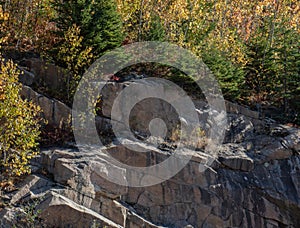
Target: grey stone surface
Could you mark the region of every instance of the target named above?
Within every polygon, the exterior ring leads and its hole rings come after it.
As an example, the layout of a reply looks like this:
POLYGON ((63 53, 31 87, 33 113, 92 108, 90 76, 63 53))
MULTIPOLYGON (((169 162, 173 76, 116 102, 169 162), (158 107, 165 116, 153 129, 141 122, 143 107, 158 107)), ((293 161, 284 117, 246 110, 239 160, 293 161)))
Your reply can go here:
POLYGON ((21 92, 21 96, 26 99, 30 100, 41 107, 43 117, 46 119, 49 124, 58 127, 62 128, 63 127, 70 126, 71 120, 71 108, 59 101, 55 99, 51 99, 36 92, 32 89, 30 87, 26 86, 23 85, 22 88, 21 92))
POLYGON ((121 228, 122 226, 115 223, 101 215, 97 213, 92 210, 82 206, 67 198, 57 193, 53 192, 49 192, 43 197, 45 198, 42 203, 38 205, 37 209, 42 211, 40 217, 48 226, 61 227, 93 227, 93 225, 97 227, 112 227, 121 228))
POLYGON ((33 82, 45 84, 48 88, 56 90, 63 89, 65 85, 64 85, 63 81, 65 80, 67 74, 65 70, 51 63, 48 63, 38 58, 30 58, 32 59, 27 59, 23 61, 22 61, 21 65, 28 70, 26 70, 30 76, 31 79, 27 78, 21 76, 21 82, 22 82, 26 85, 31 85, 33 82))
POLYGON ((249 118, 258 119, 259 117, 259 112, 250 110, 249 108, 233 103, 229 101, 225 101, 226 108, 227 112, 237 114, 239 114, 249 118))
POLYGON ((242 115, 230 114, 227 115, 228 121, 228 125, 225 136, 224 142, 227 143, 239 143, 244 141, 250 138, 254 135, 254 128, 253 124, 250 119, 242 115))
POLYGON ((54 125, 56 125, 55 121, 53 117, 55 116, 54 104, 54 100, 48 98, 44 96, 39 96, 38 99, 38 105, 40 106, 43 113, 43 117, 47 120, 49 124, 54 125))
POLYGON ((54 113, 53 120, 54 118, 54 123, 60 127, 66 126, 70 126, 71 122, 71 108, 70 108, 66 105, 59 101, 55 100, 54 105, 54 113))
MULTIPOLYGON (((199 153, 193 155, 190 161, 180 172, 170 179, 154 186, 134 188, 121 186, 108 181, 104 176, 119 173, 119 183, 125 183, 129 173, 117 166, 107 155, 109 154, 118 160, 129 165, 142 167, 160 163, 168 157, 167 153, 158 150, 153 146, 126 140, 121 141, 122 144, 113 144, 105 148, 87 147, 79 152, 71 149, 57 149, 42 151, 39 161, 34 162, 48 173, 48 177, 33 175, 29 177, 19 187, 19 191, 11 194, 11 202, 14 206, 30 199, 42 199, 37 208, 42 209, 41 217, 44 222, 52 226, 90 227, 92 222, 109 227, 172 227, 299 227, 300 200, 300 156, 291 152, 299 149, 300 139, 300 129, 288 128, 289 134, 282 138, 275 137, 271 135, 257 135, 240 143, 228 143, 219 147, 217 159, 211 167, 201 173, 199 168, 204 156, 199 153), (148 149, 148 153, 139 153, 125 147, 130 144, 148 149), (280 146, 283 139, 286 146, 280 146)), ((1 215, 6 223, 13 218, 12 212, 3 211, 1 215)))
MULTIPOLYGON (((89 147, 82 151, 62 149, 57 149, 42 151, 40 158, 35 163, 44 171, 37 175, 33 175, 24 181, 17 192, 11 193, 11 202, 13 207, 31 199, 43 199, 39 204, 38 208, 42 209, 41 218, 51 226, 89 227, 93 220, 102 226, 113 227, 214 227, 300 227, 300 129, 290 127, 258 119, 256 114, 234 105, 229 108, 228 128, 224 144, 219 147, 215 162, 202 173, 200 168, 206 155, 201 151, 193 155, 189 163, 178 173, 172 178, 154 186, 136 188, 126 187, 110 182, 105 178, 114 173, 117 182, 125 184, 130 175, 126 170, 116 165, 107 154, 126 164, 141 167, 157 164, 165 160, 173 151, 161 151, 153 146, 135 142, 127 139, 119 140, 119 144, 111 144, 106 147, 97 148, 89 147), (130 143, 135 148, 143 147, 149 152, 139 153, 123 146, 130 143)), ((11 224, 14 220, 14 209, 6 209, 0 212, 2 224, 11 224)), ((109 118, 99 117, 97 123, 99 128, 109 127, 109 118)), ((39 95, 24 87, 22 94, 38 100, 39 95)), ((197 106, 202 115, 206 118, 211 110, 197 106)), ((110 105, 105 103, 104 115, 109 114, 110 105)), ((140 106, 136 112, 142 111, 140 106)), ((146 117, 142 120, 146 122, 146 117)))
POLYGON ((33 84, 35 80, 35 75, 33 73, 26 70, 22 68, 18 68, 22 71, 21 72, 19 76, 19 81, 23 84, 29 86, 33 84))

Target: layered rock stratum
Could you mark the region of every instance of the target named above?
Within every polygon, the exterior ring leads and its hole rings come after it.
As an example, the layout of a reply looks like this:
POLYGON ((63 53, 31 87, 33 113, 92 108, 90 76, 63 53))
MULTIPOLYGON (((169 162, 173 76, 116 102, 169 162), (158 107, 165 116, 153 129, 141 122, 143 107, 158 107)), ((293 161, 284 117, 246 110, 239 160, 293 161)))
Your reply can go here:
POLYGON ((34 210, 39 211, 38 215, 45 227, 180 227, 300 227, 300 129, 274 123, 269 124, 265 121, 254 122, 244 116, 231 114, 229 127, 226 136, 226 141, 220 148, 216 159, 209 168, 202 172, 199 168, 203 160, 203 154, 199 153, 194 154, 189 162, 180 172, 170 179, 153 186, 136 188, 123 186, 108 181, 104 176, 119 172, 121 181, 126 181, 126 171, 111 162, 107 154, 127 164, 142 167, 159 163, 170 155, 171 151, 161 151, 154 147, 126 140, 108 145, 105 149, 99 151, 91 147, 84 150, 55 148, 43 150, 40 156, 32 162, 34 172, 23 182, 19 184, 18 190, 10 193, 6 196, 10 206, 6 207, 0 213, 2 227, 11 227, 18 219, 17 213, 22 213, 22 206, 30 202, 36 202, 34 210), (150 152, 144 153, 137 153, 125 147, 127 143, 139 147, 144 147, 150 152))

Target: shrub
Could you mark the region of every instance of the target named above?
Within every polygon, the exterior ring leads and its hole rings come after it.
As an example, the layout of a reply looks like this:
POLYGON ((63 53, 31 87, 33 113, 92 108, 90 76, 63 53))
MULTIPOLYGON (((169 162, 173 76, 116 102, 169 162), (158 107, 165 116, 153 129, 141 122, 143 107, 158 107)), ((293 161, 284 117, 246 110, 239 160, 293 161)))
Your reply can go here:
POLYGON ((49 0, 26 0, 22 1, 16 0, 12 0, 8 1, 0 1, 0 3, 3 7, 0 6, 0 16, 5 15, 6 22, 4 28, 1 28, 0 34, 7 37, 7 42, 5 46, 6 51, 15 51, 13 50, 24 52, 40 52, 46 50, 51 49, 57 37, 53 36, 53 32, 52 32, 55 28, 54 24, 50 22, 50 19, 54 13, 53 9, 50 8, 49 0))
POLYGON ((36 106, 32 103, 22 99, 19 93, 21 89, 21 85, 18 81, 18 76, 20 72, 17 69, 15 64, 11 61, 6 61, 1 58, 0 65, 0 168, 1 172, 0 181, 9 177, 19 176, 30 172, 29 161, 32 158, 37 154, 37 148, 38 144, 37 142, 40 132, 39 118, 40 108, 36 106))
POLYGON ((92 62, 93 56, 91 47, 83 47, 83 38, 80 34, 80 28, 74 24, 74 25, 65 32, 64 36, 64 40, 63 44, 59 47, 58 58, 59 62, 64 65, 69 73, 66 80, 67 90, 67 103, 71 102, 73 96, 76 90, 78 84, 84 71, 92 62))
POLYGON ((260 107, 271 105, 278 107, 278 113, 271 117, 283 122, 290 121, 296 123, 300 120, 297 120, 299 109, 300 79, 300 63, 299 40, 300 36, 299 33, 292 29, 288 29, 283 22, 279 23, 274 23, 273 35, 272 40, 269 36, 270 31, 265 29, 257 30, 257 36, 252 38, 247 44, 247 52, 246 52, 248 61, 245 67, 246 77, 245 91, 248 93, 248 103, 256 105, 259 110, 264 110, 260 107))

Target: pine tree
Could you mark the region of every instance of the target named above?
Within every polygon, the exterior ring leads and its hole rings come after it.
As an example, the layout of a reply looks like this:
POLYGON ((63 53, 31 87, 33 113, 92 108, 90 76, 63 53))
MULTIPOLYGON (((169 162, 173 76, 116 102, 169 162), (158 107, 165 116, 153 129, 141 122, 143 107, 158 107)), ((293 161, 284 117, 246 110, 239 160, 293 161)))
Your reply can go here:
POLYGON ((293 30, 286 28, 283 23, 278 23, 275 32, 277 36, 274 42, 275 44, 273 49, 276 54, 275 62, 277 66, 278 80, 279 78, 276 88, 277 95, 280 99, 280 104, 283 108, 284 112, 284 119, 300 124, 300 115, 299 117, 300 104, 299 97, 300 99, 300 53, 299 44, 300 34, 293 30))
POLYGON ((156 16, 153 16, 151 21, 150 24, 150 29, 146 38, 146 40, 153 41, 162 41, 162 42, 166 40, 166 33, 165 28, 164 28, 160 19, 159 16, 155 15, 156 16))
POLYGON ((241 89, 243 86, 245 80, 244 75, 244 70, 240 67, 235 65, 229 60, 221 52, 214 48, 209 48, 204 51, 201 55, 203 62, 206 64, 216 77, 220 85, 223 94, 226 99, 235 100, 239 100, 242 93, 241 89))
MULTIPOLYGON (((122 24, 121 19, 117 11, 115 0, 65 0, 67 1, 54 0, 53 5, 58 15, 56 19, 57 26, 60 30, 61 33, 69 30, 74 24, 81 29, 81 35, 83 38, 83 48, 92 47, 93 49, 93 54, 96 58, 102 55, 103 53, 120 45, 124 37, 122 33, 122 24)), ((62 38, 63 34, 61 34, 62 38)))

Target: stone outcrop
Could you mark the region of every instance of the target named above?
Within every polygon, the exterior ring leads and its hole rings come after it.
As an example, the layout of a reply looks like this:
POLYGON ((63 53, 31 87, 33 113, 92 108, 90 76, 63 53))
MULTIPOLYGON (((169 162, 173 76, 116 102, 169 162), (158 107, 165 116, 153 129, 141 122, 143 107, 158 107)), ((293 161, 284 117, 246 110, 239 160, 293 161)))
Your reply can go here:
MULTIPOLYGON (((168 123, 168 129, 171 129, 175 127, 179 124, 179 115, 171 104, 183 95, 174 93, 169 93, 165 87, 159 83, 154 86, 167 98, 167 100, 148 98, 150 99, 145 99, 137 103, 131 111, 129 122, 132 129, 145 134, 150 133, 147 132, 150 121, 155 118, 159 118, 163 119, 165 123, 168 123)), ((228 135, 225 141, 231 141, 230 137, 235 138, 236 141, 241 141, 246 136, 250 134, 253 129, 252 123, 250 121, 254 119, 259 120, 259 113, 251 110, 246 107, 241 106, 225 100, 225 106, 228 113, 232 114, 232 118, 239 117, 235 121, 229 120, 232 125, 229 134, 235 134, 235 132, 239 132, 240 136, 238 137, 234 135, 228 135), (240 130, 235 128, 243 128, 246 132, 240 132, 240 130), (248 128, 244 128, 246 124, 248 128)), ((105 85, 102 90, 101 108, 103 117, 118 121, 114 116, 122 117, 125 114, 120 110, 116 108, 116 109, 113 117, 111 112, 116 98, 117 98, 126 87, 134 86, 147 85, 147 82, 136 80, 132 82, 117 83, 113 82, 103 82, 105 85)), ((209 126, 205 126, 208 118, 212 111, 204 100, 200 100, 192 99, 195 106, 195 113, 197 111, 200 122, 200 126, 204 129, 211 127, 209 126)), ((121 97, 119 100, 121 104, 127 104, 130 97, 121 97)), ((133 100, 139 99, 133 96, 133 100)), ((153 84, 156 82, 150 82, 153 84)), ((122 118, 126 120, 126 117, 122 118)), ((146 95, 147 91, 145 91, 146 95)))
POLYGON ((46 62, 38 58, 28 58, 30 59, 25 59, 19 62, 21 69, 24 73, 20 78, 22 83, 26 85, 31 85, 34 83, 41 83, 49 88, 53 90, 57 90, 64 89, 64 85, 63 81, 65 80, 67 73, 66 75, 66 70, 55 65, 51 63, 46 62))
MULTIPOLYGON (((259 119, 258 113, 226 101, 228 116, 228 127, 223 145, 219 146, 214 161, 209 167, 204 165, 209 154, 199 151, 193 154, 187 165, 173 177, 159 184, 146 187, 129 187, 125 185, 133 175, 129 171, 119 166, 108 155, 127 165, 139 167, 151 166, 162 162, 175 152, 171 147, 161 150, 153 144, 139 143, 128 140, 112 140, 103 148, 87 147, 82 150, 55 148, 42 151, 39 157, 32 161, 33 174, 17 186, 17 191, 9 192, 3 196, 8 206, 0 211, 0 227, 10 227, 20 221, 20 215, 28 217, 28 208, 23 206, 34 203, 34 211, 44 227, 173 227, 213 227, 300 227, 300 129, 278 124, 273 121, 259 119), (148 152, 137 152, 125 146, 144 148, 148 152), (107 178, 112 178, 122 186, 108 181, 107 178)), ((59 125, 70 116, 70 108, 59 102, 36 93, 25 85, 22 94, 42 107, 45 117, 53 123, 59 125)), ((133 127, 144 129, 144 124, 163 111, 168 120, 175 123, 178 116, 169 114, 173 110, 166 104, 161 102, 155 103, 140 103, 135 114, 144 118, 136 122, 133 127), (141 114, 144 108, 153 105, 160 108, 147 115, 141 114)), ((108 83, 107 91, 103 96, 102 116, 96 118, 97 128, 108 132, 111 127, 110 112, 113 99, 127 83, 108 83)), ((202 116, 201 120, 205 123, 212 110, 200 101, 195 101, 196 110, 202 116)), ((144 176, 142 172, 135 177, 141 182, 146 178, 156 178, 144 176)), ((211 126, 204 125, 200 127, 206 130, 211 126)))
POLYGON ((49 124, 58 127, 69 126, 71 122, 71 110, 68 106, 61 102, 55 99, 51 99, 45 96, 34 91, 34 90, 27 86, 23 85, 22 88, 21 92, 21 96, 26 99, 33 101, 36 104, 40 106, 43 114, 43 116, 47 121, 49 124))
MULTIPOLYGON (((27 87, 35 83, 40 83, 49 89, 58 91, 65 90, 65 82, 68 75, 65 70, 50 63, 44 61, 38 58, 27 58, 19 62, 19 67, 23 72, 18 79, 25 85, 22 92, 23 97, 33 101, 41 106, 45 117, 49 123, 55 126, 60 126, 65 123, 72 111, 60 102, 54 99, 48 99, 46 96, 39 94, 27 87)), ((148 123, 154 118, 161 117, 169 124, 168 128, 171 129, 175 127, 179 124, 178 115, 170 104, 162 100, 154 99, 149 99, 138 103, 131 112, 130 123, 132 129, 142 133, 148 134, 148 123), (152 111, 150 112, 144 110, 149 110, 149 107, 152 111)), ((141 82, 141 80, 134 80, 121 83, 109 82, 104 82, 105 86, 102 91, 102 116, 98 123, 99 129, 108 129, 110 126, 105 119, 111 119, 111 110, 115 99, 121 92, 124 88, 134 84, 138 85, 146 82, 141 82), (100 126, 102 122, 104 125, 100 126)), ((252 120, 252 119, 259 119, 259 113, 255 111, 252 111, 246 107, 241 106, 225 100, 225 103, 227 112, 237 115, 241 115, 252 120)), ((159 89, 172 101, 176 100, 179 96, 171 96, 163 90, 168 90, 160 83, 154 85, 159 89)), ((201 100, 193 100, 196 110, 203 109, 206 103, 201 100)), ((202 121, 206 123, 207 111, 204 116, 199 116, 202 121)), ((116 115, 118 116, 122 116, 122 111, 116 115)), ((126 100, 121 99, 122 102, 126 102, 126 100)), ((204 128, 206 126, 200 126, 204 128)))
POLYGON ((5 209, 0 212, 2 217, 2 228, 12 219, 13 211, 19 209, 24 202, 38 200, 36 210, 41 210, 39 216, 42 221, 50 227, 126 227, 296 227, 300 226, 300 130, 281 125, 269 126, 269 128, 284 128, 282 137, 272 135, 252 133, 248 135, 239 143, 230 142, 222 145, 213 164, 202 173, 200 168, 205 157, 200 152, 193 155, 190 161, 180 172, 170 179, 154 186, 134 188, 119 185, 108 181, 105 177, 116 173, 120 173, 118 182, 124 184, 131 176, 122 168, 117 166, 107 155, 109 154, 119 161, 132 166, 142 167, 157 164, 168 157, 169 152, 160 151, 152 146, 125 140, 121 143, 114 143, 102 150, 90 147, 79 151, 72 149, 54 149, 43 151, 39 157, 32 162, 35 172, 20 185, 18 191, 9 194, 10 203, 15 207, 5 209), (148 148, 148 153, 138 153, 128 149, 125 145, 132 145, 148 148))
POLYGON ((32 72, 30 72, 25 69, 21 67, 18 68, 22 71, 21 72, 19 76, 19 81, 23 84, 29 86, 33 84, 35 80, 36 77, 35 76, 32 72))

